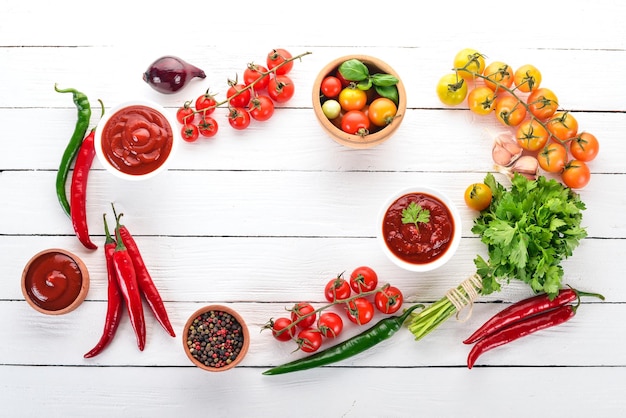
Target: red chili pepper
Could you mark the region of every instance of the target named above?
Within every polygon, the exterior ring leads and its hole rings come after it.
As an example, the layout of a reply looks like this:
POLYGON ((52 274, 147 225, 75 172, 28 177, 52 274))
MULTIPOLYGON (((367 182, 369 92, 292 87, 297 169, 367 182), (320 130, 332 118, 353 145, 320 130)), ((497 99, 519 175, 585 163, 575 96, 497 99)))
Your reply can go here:
POLYGON ((96 129, 92 129, 90 133, 85 137, 78 151, 72 176, 70 190, 70 213, 72 222, 76 235, 82 244, 88 249, 96 249, 97 245, 92 242, 89 236, 86 212, 86 194, 88 177, 95 154, 94 137, 96 129))
POLYGON ((515 323, 499 331, 484 338, 476 343, 472 348, 467 359, 467 366, 471 369, 480 355, 492 349, 508 343, 535 332, 562 324, 572 318, 575 314, 578 305, 562 305, 556 308, 531 317, 526 320, 515 323))
POLYGON ((105 215, 103 215, 105 232, 106 236, 104 248, 108 280, 108 302, 104 328, 103 333, 99 341, 94 348, 84 355, 84 358, 91 358, 101 353, 109 344, 112 340, 115 334, 121 319, 123 310, 122 297, 115 272, 115 268, 113 264, 113 257, 117 244, 115 240, 111 237, 105 215))
POLYGON ((117 242, 113 256, 113 264, 115 273, 122 293, 126 302, 127 309, 129 313, 131 324, 135 332, 139 349, 142 351, 145 346, 146 332, 142 301, 135 270, 130 256, 121 238, 119 227, 119 218, 116 217, 116 230, 115 228, 117 242))
MULTIPOLYGON (((120 223, 118 228, 122 240, 130 255, 136 272, 138 285, 141 291, 157 320, 168 333, 175 338, 175 333, 171 324, 163 301, 158 290, 153 281, 144 261, 136 242, 131 234, 125 226, 120 223)), ((124 215, 120 214, 118 219, 124 215)), ((113 210, 115 214, 114 206, 113 210)))
POLYGON ((542 294, 522 300, 506 308, 489 319, 469 337, 462 342, 466 344, 472 344, 489 335, 494 333, 507 326, 536 314, 559 307, 576 300, 581 296, 593 296, 604 300, 603 296, 598 294, 583 292, 570 288, 565 288, 560 290, 556 297, 551 300, 547 294, 542 294))

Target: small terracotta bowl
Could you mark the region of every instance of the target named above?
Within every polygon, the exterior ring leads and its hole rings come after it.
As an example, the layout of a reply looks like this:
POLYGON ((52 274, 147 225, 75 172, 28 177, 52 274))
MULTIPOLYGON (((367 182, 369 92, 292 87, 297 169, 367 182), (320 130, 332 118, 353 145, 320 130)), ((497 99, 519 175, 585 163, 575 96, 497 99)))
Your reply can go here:
POLYGON ((53 248, 39 252, 28 261, 22 273, 21 286, 23 294, 28 304, 39 312, 50 315, 59 315, 68 313, 74 310, 84 301, 89 289, 89 273, 86 266, 82 260, 71 252, 61 249, 53 248))
MULTIPOLYGON (((314 82, 312 92, 312 103, 315 114, 320 124, 331 138, 340 144, 349 147, 359 149, 371 148, 384 142, 390 138, 400 125, 404 117, 406 110, 407 101, 405 88, 403 83, 396 71, 383 61, 377 58, 365 55, 348 55, 336 59, 327 64, 319 73, 314 82), (398 90, 398 99, 396 116, 392 122, 385 127, 379 128, 372 124, 370 128, 370 133, 364 136, 350 134, 343 131, 329 119, 324 113, 322 109, 322 101, 321 84, 325 77, 336 74, 338 67, 344 62, 351 59, 358 59, 368 67, 370 75, 378 73, 389 74, 395 77, 399 80, 396 86, 398 90)), ((336 119, 334 123, 339 123, 336 119)))
POLYGON ((228 307, 220 305, 208 305, 197 310, 188 319, 183 329, 182 342, 186 354, 192 363, 201 369, 213 372, 222 372, 233 368, 242 361, 248 351, 250 340, 248 329, 242 317, 235 311, 228 307), (202 345, 201 335, 208 337, 217 337, 218 341, 212 349, 202 345), (221 325, 222 321, 230 322, 232 328, 228 329, 221 325), (212 322, 214 327, 208 328, 212 322))

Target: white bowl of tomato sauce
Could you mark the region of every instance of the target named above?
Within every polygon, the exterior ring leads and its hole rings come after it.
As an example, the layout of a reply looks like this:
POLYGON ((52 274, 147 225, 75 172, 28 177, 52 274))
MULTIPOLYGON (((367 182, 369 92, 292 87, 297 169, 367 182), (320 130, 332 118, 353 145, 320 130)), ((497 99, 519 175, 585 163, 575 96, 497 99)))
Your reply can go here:
POLYGON ((120 178, 128 180, 144 180, 152 177, 165 170, 175 151, 178 142, 174 134, 175 123, 162 106, 147 100, 136 100, 122 103, 113 107, 103 115, 95 131, 94 142, 96 154, 101 164, 111 173, 120 178))
POLYGON ((450 198, 440 191, 433 188, 422 186, 417 186, 404 189, 395 193, 385 202, 380 213, 378 221, 378 239, 384 252, 393 263, 400 267, 413 272, 424 272, 433 270, 442 266, 450 260, 459 246, 462 230, 460 213, 450 198))

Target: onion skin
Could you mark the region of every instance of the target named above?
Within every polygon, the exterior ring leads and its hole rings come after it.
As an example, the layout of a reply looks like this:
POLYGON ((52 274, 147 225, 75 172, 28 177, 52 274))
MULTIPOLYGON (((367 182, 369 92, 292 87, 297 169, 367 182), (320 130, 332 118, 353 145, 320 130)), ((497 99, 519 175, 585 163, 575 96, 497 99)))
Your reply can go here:
POLYGON ((173 56, 163 56, 151 64, 143 74, 143 80, 155 90, 164 94, 170 94, 175 93, 187 85, 191 79, 196 78, 204 79, 206 75, 203 70, 188 63, 180 58, 173 56))

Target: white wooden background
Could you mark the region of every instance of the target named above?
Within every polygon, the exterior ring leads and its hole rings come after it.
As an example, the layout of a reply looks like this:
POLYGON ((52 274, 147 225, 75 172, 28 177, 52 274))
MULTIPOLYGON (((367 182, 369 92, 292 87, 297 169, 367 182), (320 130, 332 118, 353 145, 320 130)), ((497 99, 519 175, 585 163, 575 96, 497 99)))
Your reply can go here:
POLYGON ((101 417, 241 416, 298 417, 513 416, 621 416, 626 410, 626 293, 624 255, 626 251, 626 173, 625 2, 609 1, 495 3, 443 2, 431 5, 387 2, 231 2, 56 2, 0 0, 0 185, 3 198, 0 207, 0 416, 101 417), (465 365, 468 348, 460 342, 493 313, 531 293, 517 282, 475 304, 472 318, 463 324, 452 319, 418 343, 406 329, 371 351, 329 367, 280 376, 261 376, 263 370, 300 356, 292 345, 275 342, 260 326, 297 301, 323 302, 322 287, 334 274, 366 264, 377 270, 381 279, 429 304, 475 271, 472 260, 485 249, 469 229, 475 214, 464 207, 462 195, 467 184, 481 180, 492 167, 490 152, 493 135, 502 129, 492 118, 477 119, 466 108, 443 109, 433 90, 437 79, 451 68, 453 55, 468 46, 514 67, 533 62, 543 73, 543 84, 556 92, 563 108, 573 111, 582 129, 595 133, 602 143, 599 157, 592 162, 592 181, 580 194, 587 205, 583 221, 590 235, 564 264, 566 282, 576 288, 603 293, 607 301, 585 300, 576 317, 566 324, 487 353, 471 371, 465 365), (145 183, 128 183, 110 176, 96 161, 89 180, 88 213, 91 231, 100 248, 95 253, 82 249, 56 199, 53 178, 77 117, 70 96, 54 92, 54 83, 86 92, 92 102, 96 124, 99 98, 108 106, 134 98, 153 99, 172 111, 209 88, 224 99, 227 80, 275 47, 285 47, 293 53, 313 52, 293 67, 296 95, 268 121, 238 133, 226 125, 225 112, 218 137, 181 146, 169 171, 145 183), (123 322, 112 345, 92 361, 81 357, 99 339, 107 306, 101 216, 114 201, 139 243, 179 335, 187 316, 206 303, 224 303, 240 311, 252 332, 251 350, 240 366, 226 373, 208 374, 190 365, 179 338, 170 338, 149 315, 146 350, 138 352, 128 320, 123 322), (356 52, 384 58, 401 75, 408 93, 408 107, 403 124, 392 139, 378 148, 356 151, 336 145, 318 126, 311 107, 311 86, 318 71, 331 59, 356 52), (384 258, 375 239, 375 219, 384 199, 396 190, 416 183, 436 187, 451 195, 463 216, 463 238, 457 254, 448 265, 432 273, 416 274, 401 271, 384 258), (42 316, 27 305, 20 291, 20 274, 27 260, 39 250, 58 246, 77 253, 87 264, 92 277, 88 299, 75 311, 62 317, 42 316), (179 55, 208 73, 178 94, 166 96, 154 92, 140 78, 149 63, 165 54, 179 55))

